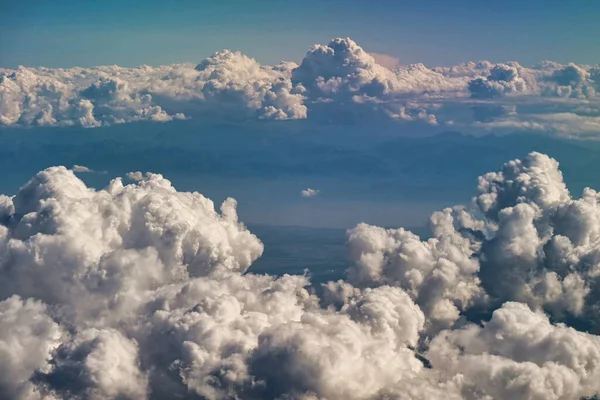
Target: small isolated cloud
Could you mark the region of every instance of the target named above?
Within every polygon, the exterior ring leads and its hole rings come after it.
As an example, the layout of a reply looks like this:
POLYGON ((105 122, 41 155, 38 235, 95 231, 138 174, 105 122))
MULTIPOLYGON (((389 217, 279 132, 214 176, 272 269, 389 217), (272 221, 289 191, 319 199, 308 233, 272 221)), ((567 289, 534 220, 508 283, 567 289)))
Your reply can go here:
POLYGON ((376 63, 381 65, 389 69, 393 69, 400 65, 400 61, 398 57, 397 57, 385 54, 373 53, 369 53, 374 59, 376 63))
POLYGON ((308 198, 311 197, 315 197, 320 194, 320 190, 313 189, 309 188, 306 189, 301 191, 301 196, 304 197, 308 198))
POLYGON ((85 166, 78 165, 74 165, 72 169, 75 172, 86 173, 90 173, 94 171, 85 166))
POLYGON ((89 168, 85 166, 75 164, 72 169, 74 172, 79 173, 91 173, 106 174, 106 171, 97 171, 89 168))
POLYGON ((143 180, 143 176, 142 172, 138 171, 134 171, 136 172, 128 172, 126 175, 127 178, 133 181, 139 181, 143 180))

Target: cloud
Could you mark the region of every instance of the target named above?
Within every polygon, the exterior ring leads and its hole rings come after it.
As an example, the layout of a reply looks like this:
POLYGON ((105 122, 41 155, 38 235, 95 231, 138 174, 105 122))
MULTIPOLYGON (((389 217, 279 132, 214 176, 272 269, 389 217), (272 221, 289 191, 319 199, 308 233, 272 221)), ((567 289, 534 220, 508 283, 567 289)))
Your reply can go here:
POLYGON ((315 197, 319 195, 320 194, 320 190, 313 189, 309 188, 306 189, 301 191, 301 196, 304 197, 315 197))
POLYGON ((24 300, 17 296, 11 296, 0 302, 0 372, 0 390, 6 398, 21 398, 25 399, 36 398, 35 387, 31 380, 36 371, 49 371, 51 367, 50 362, 52 352, 58 347, 64 334, 60 327, 46 313, 46 305, 37 300, 31 299, 24 300))
POLYGON ((72 169, 74 172, 85 173, 89 173, 94 171, 92 170, 87 167, 79 165, 74 165, 72 169))
POLYGON ((148 395, 148 385, 146 373, 140 372, 138 348, 136 341, 125 338, 119 331, 112 329, 90 329, 81 332, 71 340, 63 343, 54 353, 53 366, 50 370, 37 376, 41 384, 41 393, 62 398, 82 398, 105 399, 125 398, 132 399, 146 399, 148 395))
POLYGON ((429 68, 421 64, 399 65, 393 57, 367 52, 350 38, 337 38, 324 45, 314 45, 298 65, 289 61, 274 65, 262 65, 244 54, 227 50, 216 53, 197 64, 178 64, 155 67, 122 68, 115 66, 64 69, 34 68, 0 69, 0 124, 7 126, 73 126, 94 127, 140 121, 167 122, 176 119, 222 119, 238 121, 305 120, 312 122, 392 121, 468 132, 503 131, 544 131, 552 134, 587 137, 598 129, 576 123, 553 122, 554 116, 569 113, 582 117, 591 116, 584 109, 592 110, 596 117, 600 111, 600 67, 547 62, 529 68, 514 62, 495 64, 486 61, 468 62, 454 66, 429 68), (536 124, 535 119, 549 119, 545 124, 536 124), (515 118, 525 123, 514 123, 515 118))
POLYGON ((358 116, 362 118, 380 118, 412 121, 421 120, 427 123, 436 121, 430 113, 427 106, 411 100, 430 92, 458 91, 463 85, 456 78, 446 79, 442 75, 427 68, 421 64, 402 67, 393 71, 377 63, 374 58, 349 38, 332 40, 328 45, 315 45, 306 55, 299 66, 293 70, 291 78, 293 85, 299 89, 305 97, 309 115, 314 114, 316 119, 323 114, 323 118, 346 120, 358 116))
POLYGON ((141 181, 144 177, 144 176, 140 171, 136 171, 134 172, 128 172, 126 175, 127 178, 134 181, 141 181))
POLYGON ((542 310, 559 320, 570 319, 576 326, 595 326, 600 322, 594 305, 597 301, 595 260, 597 249, 596 205, 599 197, 593 189, 586 189, 580 199, 571 198, 555 160, 538 153, 531 153, 527 158, 508 162, 500 172, 486 174, 479 179, 478 193, 469 207, 458 207, 433 214, 431 221, 433 238, 426 241, 403 229, 389 230, 362 224, 349 232, 350 253, 355 262, 348 275, 349 281, 360 288, 388 284, 406 289, 429 318, 432 330, 455 324, 470 307, 489 308, 507 301, 519 301, 527 304, 535 310, 542 310))
POLYGON ((594 97, 596 94, 595 87, 598 83, 597 78, 597 69, 593 69, 594 79, 591 78, 591 73, 587 70, 573 63, 570 63, 565 66, 561 66, 552 73, 548 80, 557 84, 556 86, 547 89, 547 93, 552 93, 561 97, 568 97, 583 98, 594 97))
POLYGON ((212 201, 198 193, 179 192, 159 174, 130 174, 135 182, 125 186, 119 177, 100 190, 89 188, 65 167, 52 167, 37 174, 12 197, 0 196, 0 392, 16 399, 208 398, 289 399, 475 399, 576 399, 600 394, 600 338, 595 334, 600 323, 597 261, 600 230, 599 194, 587 188, 580 198, 571 198, 556 161, 536 152, 481 177, 472 203, 436 212, 431 216, 432 238, 425 240, 402 228, 390 229, 361 224, 347 232, 351 263, 346 280, 328 283, 316 292, 306 275, 256 275, 247 270, 262 253, 264 245, 238 221, 235 200, 227 199, 217 212, 212 201))
POLYGON ((469 90, 472 98, 490 98, 497 97, 502 95, 527 91, 527 86, 524 80, 519 77, 519 72, 516 67, 508 65, 501 64, 495 66, 490 70, 490 74, 485 78, 478 78, 469 82, 469 90))
POLYGON ((106 171, 96 171, 89 168, 85 166, 79 165, 74 165, 72 169, 74 172, 79 173, 91 173, 106 174, 106 171))
POLYGON ((272 67, 263 67, 256 61, 238 52, 225 51, 217 53, 201 62, 195 68, 199 76, 195 79, 204 81, 201 91, 204 103, 213 104, 216 110, 223 107, 232 108, 235 113, 244 110, 248 117, 254 117, 260 119, 294 119, 306 117, 306 108, 302 103, 302 95, 293 92, 289 78, 289 71, 296 66, 292 63, 286 63, 272 67))
MULTIPOLYGON (((416 300, 428 318, 428 329, 435 330, 451 326, 459 319, 461 312, 478 303, 483 302, 486 298, 477 275, 480 265, 472 255, 474 250, 469 240, 460 236, 454 226, 455 220, 450 209, 432 216, 436 238, 429 241, 422 242, 418 236, 401 228, 388 230, 378 227, 361 224, 348 232, 348 243, 350 256, 354 261, 354 265, 348 272, 348 282, 359 287, 372 287, 382 285, 391 285, 403 288, 416 300)), ((460 210, 458 215, 466 225, 478 225, 460 210)))
POLYGON ((483 326, 469 325, 459 330, 443 332, 434 339, 427 354, 434 369, 448 370, 452 375, 460 372, 465 381, 463 391, 485 393, 493 398, 546 399, 577 399, 585 397, 593 397, 598 391, 597 377, 600 372, 597 362, 600 358, 600 337, 583 333, 567 327, 552 325, 547 316, 538 312, 532 312, 526 305, 518 303, 505 303, 502 307, 494 312, 490 321, 483 326), (568 343, 578 343, 575 348, 568 343))

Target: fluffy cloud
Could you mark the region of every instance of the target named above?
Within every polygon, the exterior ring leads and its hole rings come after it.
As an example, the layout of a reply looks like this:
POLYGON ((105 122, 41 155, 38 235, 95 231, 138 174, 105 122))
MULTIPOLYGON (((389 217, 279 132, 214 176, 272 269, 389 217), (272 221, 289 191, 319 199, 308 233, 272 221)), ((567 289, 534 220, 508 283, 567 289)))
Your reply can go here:
POLYGON ((598 84, 597 79, 597 68, 593 69, 591 73, 587 70, 573 63, 561 67, 552 73, 552 75, 547 79, 557 85, 550 89, 557 95, 561 97, 567 97, 586 98, 595 96, 595 86, 598 84), (592 77, 592 72, 595 75, 593 80, 592 77))
POLYGON ((319 195, 320 194, 320 190, 308 188, 306 189, 301 191, 301 196, 304 197, 314 197, 319 195))
POLYGON ((127 178, 134 181, 141 181, 144 177, 144 175, 140 172, 142 171, 137 171, 133 172, 128 172, 126 175, 127 178))
POLYGON ((219 399, 452 399, 576 399, 600 394, 600 338, 585 331, 597 331, 598 263, 600 229, 599 194, 588 188, 580 199, 571 199, 556 162, 543 154, 533 153, 481 178, 472 205, 446 209, 431 216, 433 238, 425 241, 404 229, 386 229, 362 224, 349 231, 349 250, 353 264, 346 281, 328 282, 320 292, 311 287, 308 276, 249 274, 248 267, 262 254, 263 244, 238 221, 235 201, 228 198, 217 212, 212 202, 198 193, 177 192, 160 174, 129 173, 132 184, 126 185, 117 177, 103 190, 90 189, 65 167, 54 167, 38 173, 12 197, 0 196, 0 390, 11 399, 149 399, 169 397, 219 399))
POLYGON ((600 115, 599 87, 600 67, 544 62, 530 68, 514 62, 495 64, 486 61, 465 63, 456 66, 428 68, 422 64, 395 65, 397 60, 368 53, 351 39, 333 39, 326 45, 314 45, 298 65, 289 61, 273 66, 263 65, 243 54, 226 50, 216 53, 197 64, 179 64, 156 67, 121 68, 116 66, 62 69, 36 68, 0 69, 0 124, 26 126, 77 125, 91 127, 145 120, 163 122, 184 118, 225 118, 229 120, 276 120, 305 119, 319 121, 391 120, 465 130, 534 130, 573 136, 598 133, 598 127, 561 117, 568 113, 580 118, 594 118, 600 115))
POLYGON ((236 204, 233 199, 226 200, 221 207, 221 213, 215 212, 213 202, 197 193, 179 193, 160 175, 150 174, 137 184, 124 186, 120 179, 116 179, 104 190, 97 192, 88 188, 70 170, 60 167, 41 172, 29 182, 11 199, 4 199, 1 218, 10 220, 9 226, 2 231, 3 278, 0 282, 0 293, 18 294, 25 297, 35 297, 51 304, 59 303, 72 318, 99 321, 118 317, 119 312, 125 313, 138 302, 121 294, 141 292, 154 288, 161 283, 182 281, 192 276, 218 275, 231 271, 243 272, 263 251, 262 243, 237 222, 236 204))
POLYGON ((286 63, 272 67, 263 67, 257 61, 237 52, 224 51, 216 54, 198 64, 195 69, 200 74, 196 79, 204 82, 201 92, 205 102, 214 104, 214 108, 231 107, 234 113, 244 109, 249 117, 255 117, 261 119, 294 119, 306 117, 306 108, 302 103, 302 96, 297 93, 292 93, 292 87, 289 77, 290 70, 296 66, 292 63, 286 63))
POLYGON ((510 161, 500 172, 486 174, 480 178, 478 192, 470 207, 458 207, 433 214, 431 221, 433 238, 425 241, 403 229, 385 229, 363 224, 349 231, 350 253, 355 262, 347 278, 357 287, 371 287, 383 284, 390 284, 405 289, 428 316, 433 330, 456 323, 469 308, 491 308, 506 301, 519 301, 527 304, 535 310, 543 310, 558 320, 569 320, 581 326, 595 326, 599 323, 597 307, 598 245, 600 215, 597 210, 600 197, 593 189, 586 189, 580 199, 571 198, 555 160, 538 153, 532 153, 523 160, 510 161))
POLYGON ((462 210, 455 216, 451 215, 453 211, 449 209, 433 215, 432 220, 435 238, 422 242, 418 236, 403 229, 387 229, 361 224, 348 232, 350 256, 356 262, 348 272, 348 281, 358 287, 375 287, 383 284, 401 287, 417 302, 428 317, 428 330, 433 331, 450 326, 460 317, 460 313, 484 297, 477 274, 480 267, 478 261, 471 256, 478 248, 467 239, 460 236, 456 230, 478 225, 462 210))
POLYGON ((452 375, 460 372, 464 379, 463 393, 478 398, 484 394, 491 398, 538 399, 576 399, 595 396, 600 389, 598 378, 600 374, 600 337, 579 332, 571 328, 552 325, 545 315, 533 312, 523 303, 506 303, 503 307, 495 311, 490 321, 483 326, 470 325, 458 330, 443 332, 434 339, 427 354, 434 369, 447 370, 452 375))
POLYGON ((85 173, 89 173, 94 171, 85 166, 78 165, 74 165, 72 169, 74 172, 85 173))
POLYGON ((37 377, 39 384, 39 391, 48 397, 67 398, 106 399, 126 398, 131 399, 146 399, 148 395, 148 384, 146 374, 140 371, 138 349, 136 342, 125 337, 118 331, 111 329, 90 329, 78 333, 76 337, 61 344, 55 351, 53 355, 53 367, 48 371, 39 373, 37 377))
POLYGON ((0 390, 2 397, 20 399, 36 398, 35 387, 31 380, 37 371, 48 371, 51 367, 49 363, 52 353, 59 345, 63 333, 59 326, 46 313, 46 306, 42 303, 33 299, 24 300, 17 296, 12 296, 0 302, 0 372, 0 390))
POLYGON ((293 93, 289 77, 293 62, 271 67, 263 67, 254 60, 239 53, 224 51, 207 58, 195 67, 186 63, 155 68, 145 66, 131 69, 116 67, 57 69, 20 67, 16 70, 0 70, 0 122, 4 125, 78 125, 90 127, 145 120, 163 122, 184 118, 188 114, 195 116, 222 114, 231 118, 285 119, 306 118, 306 111, 301 95, 293 93))
POLYGON ((472 98, 491 98, 500 96, 506 94, 526 92, 527 86, 524 80, 519 77, 519 72, 517 68, 510 65, 501 64, 495 66, 490 70, 490 74, 485 78, 478 78, 469 82, 468 87, 472 98))

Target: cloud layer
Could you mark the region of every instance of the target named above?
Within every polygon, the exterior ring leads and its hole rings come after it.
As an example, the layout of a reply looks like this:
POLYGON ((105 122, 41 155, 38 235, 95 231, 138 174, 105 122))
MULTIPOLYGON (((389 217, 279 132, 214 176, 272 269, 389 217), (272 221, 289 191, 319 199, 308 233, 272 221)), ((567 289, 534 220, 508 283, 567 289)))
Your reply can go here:
POLYGON ((0 124, 24 126, 78 125, 88 127, 145 120, 163 122, 181 118, 223 118, 239 120, 276 120, 305 119, 322 121, 367 119, 396 120, 400 122, 416 122, 448 129, 510 131, 521 130, 549 132, 569 136, 588 136, 600 132, 600 66, 563 65, 546 61, 530 68, 514 62, 495 64, 487 62, 468 62, 457 66, 428 68, 421 64, 391 66, 388 58, 369 54, 350 39, 335 39, 326 45, 316 45, 306 53, 300 64, 286 62, 273 66, 260 65, 257 61, 238 52, 224 51, 215 54, 197 64, 180 64, 157 67, 122 68, 117 66, 59 69, 21 67, 15 70, 0 69, 0 124))
POLYGON ((473 203, 432 214, 432 238, 425 241, 405 229, 388 229, 362 224, 347 232, 351 264, 346 280, 325 284, 318 297, 307 276, 248 274, 248 268, 263 252, 263 244, 238 221, 235 200, 227 199, 217 212, 212 201, 198 193, 179 192, 159 174, 129 173, 132 184, 125 185, 119 177, 102 190, 89 189, 71 170, 57 166, 38 173, 12 197, 0 196, 0 391, 10 399, 160 399, 164 398, 249 399, 577 399, 600 394, 600 347, 598 301, 598 256, 600 252, 600 195, 588 188, 579 199, 570 196, 555 160, 535 152, 524 159, 507 162, 500 171, 481 176, 473 203))

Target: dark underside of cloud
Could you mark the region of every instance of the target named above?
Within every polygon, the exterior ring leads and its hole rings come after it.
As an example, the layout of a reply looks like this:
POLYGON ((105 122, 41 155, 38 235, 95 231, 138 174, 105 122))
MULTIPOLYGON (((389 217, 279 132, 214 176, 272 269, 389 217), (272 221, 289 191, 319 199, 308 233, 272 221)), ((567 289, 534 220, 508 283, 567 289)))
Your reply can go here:
MULTIPOLYGON (((92 189, 65 167, 52 167, 37 173, 12 196, 0 196, 0 394, 7 399, 361 399, 579 399, 600 393, 600 312, 598 308, 600 267, 600 195, 590 188, 575 196, 567 189, 557 161, 536 151, 481 176, 471 202, 431 214, 428 239, 407 230, 360 224, 347 231, 347 254, 349 267, 340 280, 326 282, 325 276, 295 275, 280 274, 275 265, 263 266, 262 275, 250 268, 265 250, 261 241, 238 220, 236 201, 228 197, 219 208, 201 193, 178 191, 162 175, 131 173, 126 181, 116 177, 103 190, 92 189)), ((295 249, 301 251, 307 240, 301 231, 294 231, 295 249)), ((332 238, 325 232, 319 237, 326 252, 332 238)))

